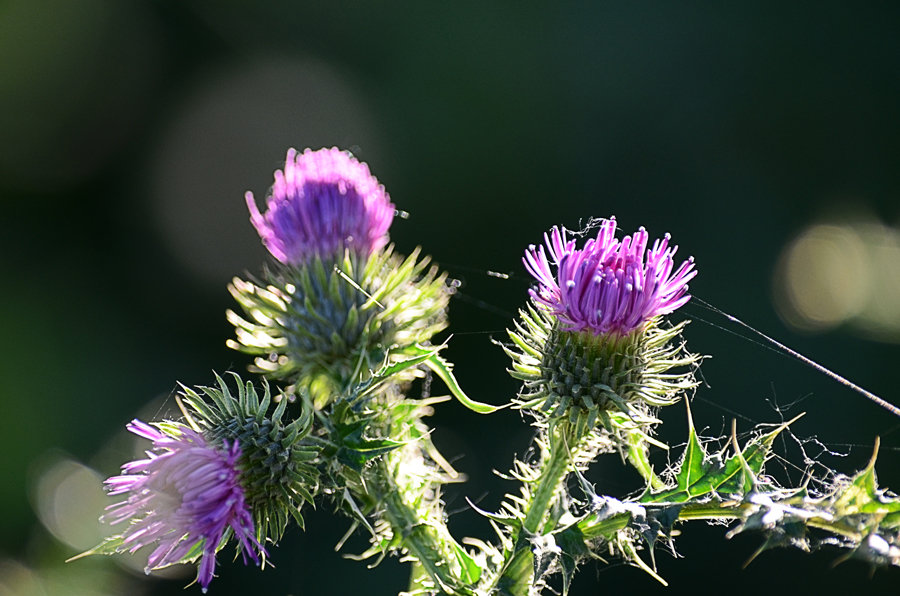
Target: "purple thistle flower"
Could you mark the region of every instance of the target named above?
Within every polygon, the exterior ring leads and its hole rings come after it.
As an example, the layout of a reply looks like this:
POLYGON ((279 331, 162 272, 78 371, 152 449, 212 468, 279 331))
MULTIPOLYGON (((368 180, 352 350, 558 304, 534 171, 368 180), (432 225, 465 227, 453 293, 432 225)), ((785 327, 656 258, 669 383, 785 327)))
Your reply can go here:
POLYGON ((620 243, 615 237, 616 221, 614 217, 603 221, 596 238, 587 240, 583 249, 575 249, 575 240, 568 240, 564 229, 555 226, 545 238, 546 247, 530 245, 523 260, 527 270, 540 282, 538 288, 529 290, 532 298, 555 315, 566 331, 590 330, 595 334, 629 334, 657 315, 669 314, 686 303, 691 297, 686 293, 688 281, 696 275, 693 258, 689 258, 673 273, 673 257, 678 247, 669 247, 669 234, 655 241, 652 248, 647 252, 648 234, 642 226, 633 236, 625 236, 620 243))
POLYGON ((236 464, 242 452, 236 441, 219 449, 208 444, 202 435, 187 427, 180 427, 180 436, 174 438, 139 420, 133 420, 127 427, 132 433, 153 441, 153 451, 147 451, 148 458, 127 463, 122 468, 122 475, 109 478, 105 484, 110 495, 128 494, 127 500, 109 506, 102 520, 111 524, 131 521, 122 535, 121 551, 133 552, 154 542, 157 546, 148 557, 146 572, 180 562, 195 547, 200 545, 202 552, 197 578, 204 592, 212 579, 215 567, 215 554, 227 529, 231 528, 241 547, 245 564, 248 557, 258 564, 260 555, 268 555, 256 538, 253 519, 246 505, 236 464))
POLYGON ((300 264, 315 256, 334 256, 348 248, 366 256, 387 244, 387 233, 394 215, 394 206, 384 188, 370 172, 367 165, 359 162, 348 153, 332 148, 313 151, 308 149, 298 156, 296 149, 288 149, 284 171, 275 171, 275 181, 267 200, 267 211, 261 215, 251 191, 245 195, 253 224, 271 254, 285 264, 300 264))

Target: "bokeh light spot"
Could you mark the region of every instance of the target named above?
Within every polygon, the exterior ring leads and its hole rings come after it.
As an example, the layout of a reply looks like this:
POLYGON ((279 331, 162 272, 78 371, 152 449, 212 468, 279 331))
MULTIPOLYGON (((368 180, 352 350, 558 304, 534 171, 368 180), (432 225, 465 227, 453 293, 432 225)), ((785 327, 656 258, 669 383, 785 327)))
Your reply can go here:
POLYGON ((839 224, 819 223, 808 227, 783 249, 775 274, 774 286, 777 309, 782 318, 797 330, 818 331, 842 325, 855 334, 880 341, 900 342, 900 231, 869 219, 856 219, 839 224))
POLYGON ((853 322, 854 326, 865 336, 882 341, 900 342, 900 230, 878 224, 871 224, 859 228, 867 248, 872 275, 869 299, 866 305, 853 322))
POLYGON ((806 230, 785 249, 780 265, 779 284, 783 290, 779 306, 782 315, 795 326, 811 329, 829 328, 840 324, 858 312, 865 302, 869 289, 870 271, 862 241, 852 229, 829 225, 815 225, 806 230))
POLYGON ((262 202, 276 168, 282 167, 287 148, 338 146, 344 148, 361 147, 368 158, 376 151, 372 123, 364 104, 347 81, 328 64, 314 60, 261 56, 202 82, 165 133, 155 161, 152 200, 164 238, 179 261, 202 281, 220 285, 246 270, 255 270, 264 258, 264 250, 249 220, 243 192, 251 189, 262 202))
POLYGON ((38 517, 44 525, 57 539, 79 551, 86 550, 98 544, 103 538, 103 533, 99 519, 105 505, 109 504, 102 490, 102 478, 93 470, 75 461, 55 454, 46 458, 37 465, 36 476, 32 492, 32 503, 38 517))

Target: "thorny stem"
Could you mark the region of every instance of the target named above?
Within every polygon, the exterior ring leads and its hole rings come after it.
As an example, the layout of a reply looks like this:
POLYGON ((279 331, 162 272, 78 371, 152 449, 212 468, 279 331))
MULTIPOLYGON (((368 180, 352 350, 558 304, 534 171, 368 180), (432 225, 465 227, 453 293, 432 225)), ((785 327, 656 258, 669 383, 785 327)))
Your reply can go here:
MULTIPOLYGON (((680 510, 677 521, 712 520, 739 520, 744 518, 746 512, 752 505, 746 503, 733 501, 715 503, 687 504, 680 510)), ((624 511, 591 523, 588 518, 580 524, 583 535, 586 539, 601 537, 610 540, 616 532, 627 527, 632 517, 630 512, 624 511)), ((844 524, 833 522, 818 516, 814 516, 805 520, 805 525, 858 541, 864 538, 858 531, 844 524)), ((653 504, 645 502, 645 506, 653 504)))
MULTIPOLYGON (((541 462, 537 486, 532 493, 522 525, 521 530, 525 537, 543 534, 545 519, 564 485, 576 454, 586 431, 584 426, 564 419, 548 427, 549 457, 541 462)), ((487 593, 494 593, 498 586, 503 585, 513 594, 520 595, 524 596, 530 592, 531 582, 530 575, 533 571, 529 555, 527 565, 521 562, 523 551, 531 547, 521 545, 519 533, 514 533, 513 538, 513 547, 504 553, 505 560, 502 573, 498 574, 487 593), (520 564, 513 564, 517 560, 520 564)))
POLYGON ((419 509, 412 503, 406 502, 404 491, 396 482, 389 462, 391 453, 386 457, 380 458, 372 470, 371 481, 368 487, 374 500, 382 505, 385 518, 394 534, 401 537, 400 543, 416 560, 417 565, 413 569, 413 580, 420 586, 423 574, 430 578, 437 589, 444 593, 459 593, 456 588, 462 583, 452 568, 452 555, 446 551, 453 546, 447 542, 453 541, 443 524, 439 527, 422 518, 419 509))
MULTIPOLYGON (((567 422, 561 422, 557 427, 557 437, 550 437, 550 457, 542 465, 538 485, 533 494, 522 528, 527 535, 537 534, 540 527, 552 503, 553 497, 557 494, 571 464, 577 441, 576 437, 570 436, 568 432, 571 428, 567 422)), ((551 428, 550 433, 555 433, 551 428)))
MULTIPOLYGON (((685 506, 679 515, 679 520, 709 520, 742 519, 745 510, 750 506, 744 503, 727 503, 692 505, 685 506)), ((859 531, 838 522, 834 522, 818 516, 814 516, 805 520, 806 526, 822 530, 851 539, 858 542, 864 537, 859 531)))

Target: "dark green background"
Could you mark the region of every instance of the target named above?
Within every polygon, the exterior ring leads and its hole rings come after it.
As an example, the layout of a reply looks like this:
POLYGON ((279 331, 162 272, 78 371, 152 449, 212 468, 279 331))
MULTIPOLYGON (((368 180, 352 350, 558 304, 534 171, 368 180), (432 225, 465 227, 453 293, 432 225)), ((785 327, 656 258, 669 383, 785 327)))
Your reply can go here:
MULTIPOLYGON (((6 0, 0 3, 0 373, 1 510, 0 590, 9 585, 9 559, 33 570, 33 587, 50 577, 63 578, 64 593, 181 593, 185 580, 148 582, 108 575, 113 563, 89 560, 58 567, 75 549, 57 542, 40 526, 27 497, 45 459, 63 454, 110 474, 133 453, 121 430, 131 417, 170 410, 175 382, 211 383, 211 370, 243 370, 247 359, 226 349, 229 276, 258 271, 265 255, 247 218, 242 195, 249 188, 262 197, 288 146, 352 148, 374 171, 409 218, 395 221, 391 236, 404 253, 420 245, 463 284, 451 308, 453 338, 448 351, 463 385, 474 398, 499 404, 515 393, 498 340, 527 293, 519 257, 553 223, 576 228, 589 217, 615 214, 626 233, 644 224, 655 237, 668 230, 700 269, 691 291, 895 402, 898 344, 869 342, 841 329, 820 335, 799 335, 776 317, 770 281, 779 253, 792 237, 836 205, 864 211, 892 226, 900 219, 900 20, 895 3, 575 3, 501 2, 309 3, 237 1, 6 0)), ((781 418, 775 408, 806 398, 784 415, 809 412, 794 430, 850 455, 824 461, 847 473, 866 463, 875 434, 884 437, 879 473, 883 483, 899 487, 897 419, 807 367, 719 329, 728 322, 692 304, 682 312, 695 321, 686 332, 691 349, 715 356, 702 366, 706 383, 693 403, 695 419, 712 436, 737 416, 742 429, 781 418)), ((851 562, 831 569, 835 553, 769 552, 744 570, 740 567, 759 543, 755 536, 724 540, 724 528, 684 526, 679 560, 660 550, 658 569, 672 583, 668 593, 894 593, 900 575, 851 562)), ((263 573, 231 563, 225 552, 211 594, 395 594, 404 584, 406 570, 391 560, 372 571, 331 551, 348 524, 323 505, 309 516, 307 533, 291 533, 272 553, 277 568, 263 573)), ((435 415, 435 441, 471 480, 446 491, 454 533, 489 538, 489 525, 466 507, 466 496, 491 509, 511 486, 492 476, 527 448, 529 431, 514 412, 481 418, 449 403, 435 415)), ((662 591, 644 573, 614 563, 584 567, 572 594, 662 591)), ((620 497, 638 486, 613 458, 593 475, 600 489, 620 497)), ((684 437, 684 408, 664 411, 664 436, 675 444, 684 437)), ((365 540, 359 536, 346 552, 361 552, 365 540)))

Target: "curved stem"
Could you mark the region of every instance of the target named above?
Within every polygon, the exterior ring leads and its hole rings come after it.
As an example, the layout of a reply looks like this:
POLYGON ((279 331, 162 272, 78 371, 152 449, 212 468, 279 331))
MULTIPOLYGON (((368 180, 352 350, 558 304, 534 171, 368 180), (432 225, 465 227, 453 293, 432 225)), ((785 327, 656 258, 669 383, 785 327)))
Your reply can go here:
POLYGON ((647 444, 650 438, 643 432, 639 430, 627 432, 627 450, 626 452, 627 460, 643 478, 649 487, 655 490, 661 490, 665 488, 665 484, 654 471, 652 466, 649 461, 647 444))

